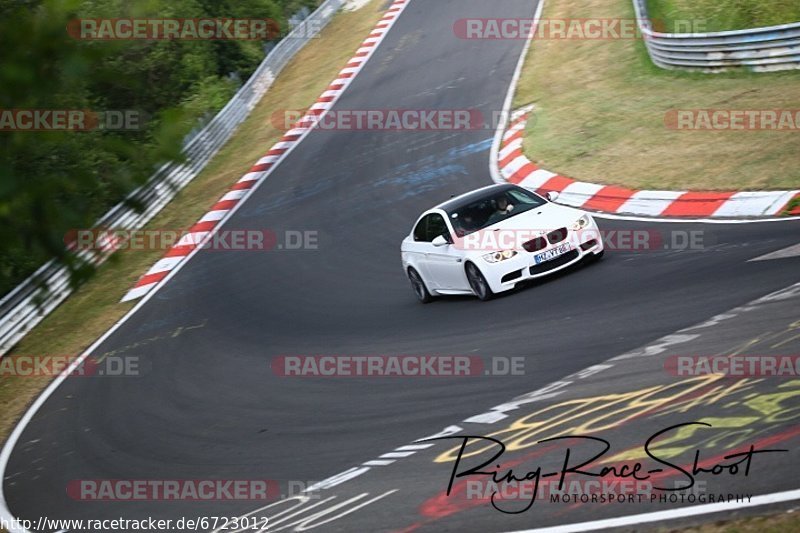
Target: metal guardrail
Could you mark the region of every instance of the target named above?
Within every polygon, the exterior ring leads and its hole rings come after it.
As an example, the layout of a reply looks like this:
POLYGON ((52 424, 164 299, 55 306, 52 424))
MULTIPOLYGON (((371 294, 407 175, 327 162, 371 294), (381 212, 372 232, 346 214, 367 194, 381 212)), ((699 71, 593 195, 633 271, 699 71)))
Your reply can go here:
POLYGON ((757 72, 800 69, 800 22, 751 29, 706 33, 669 33, 655 32, 650 28, 646 0, 633 0, 638 26, 643 35, 647 49, 653 63, 662 68, 671 69, 697 70, 704 72, 717 72, 732 68, 744 68, 757 72))
MULTIPOLYGON (((180 164, 172 163, 161 166, 148 181, 129 195, 127 200, 115 206, 95 223, 96 228, 134 230, 142 227, 149 221, 185 186, 198 175, 250 113, 292 57, 325 27, 344 3, 344 0, 325 0, 318 8, 299 24, 271 50, 253 74, 219 113, 184 142, 183 150, 186 160, 180 164), (130 199, 144 208, 138 211, 130 207, 130 199)), ((51 260, 0 300, 0 356, 6 353, 35 326, 67 298, 72 291, 67 268, 51 260)), ((82 258, 95 264, 103 263, 110 254, 85 254, 82 258)))

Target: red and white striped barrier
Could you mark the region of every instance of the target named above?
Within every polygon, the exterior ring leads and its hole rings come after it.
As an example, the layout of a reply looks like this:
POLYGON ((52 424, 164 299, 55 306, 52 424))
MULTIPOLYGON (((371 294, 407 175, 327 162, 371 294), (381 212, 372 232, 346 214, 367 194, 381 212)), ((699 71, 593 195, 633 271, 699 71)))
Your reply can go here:
POLYGON ((410 0, 395 0, 353 56, 339 73, 337 77, 310 108, 277 143, 242 176, 220 200, 189 230, 187 234, 168 251, 164 258, 155 263, 125 296, 121 301, 125 302, 139 298, 147 294, 188 258, 194 250, 204 245, 204 239, 220 226, 229 215, 280 163, 288 154, 313 128, 314 123, 324 116, 334 104, 367 62, 382 41, 410 0))
POLYGON ((589 210, 618 214, 639 215, 658 217, 697 217, 710 218, 733 217, 769 217, 785 215, 800 215, 800 204, 789 211, 788 207, 795 197, 800 199, 800 190, 783 191, 721 192, 663 191, 637 190, 578 181, 538 167, 523 154, 522 145, 526 123, 533 106, 529 106, 512 113, 507 130, 502 137, 497 158, 499 169, 503 179, 543 194, 549 192, 559 192, 558 203, 589 210))

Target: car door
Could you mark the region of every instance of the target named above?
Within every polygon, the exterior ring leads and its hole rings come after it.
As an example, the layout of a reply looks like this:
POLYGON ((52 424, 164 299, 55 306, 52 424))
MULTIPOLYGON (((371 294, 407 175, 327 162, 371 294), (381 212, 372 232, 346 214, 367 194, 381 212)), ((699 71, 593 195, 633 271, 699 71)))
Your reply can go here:
POLYGON ((451 232, 443 216, 438 213, 431 213, 427 221, 427 238, 432 242, 436 237, 443 236, 447 239, 448 243, 440 246, 429 245, 426 260, 426 267, 431 279, 435 281, 440 290, 465 290, 467 286, 466 278, 463 267, 463 251, 454 246, 451 232))
POLYGON ((422 217, 417 223, 412 233, 412 239, 406 243, 406 252, 414 259, 409 261, 418 270, 430 291, 439 288, 438 282, 430 271, 428 263, 428 257, 434 248, 432 241, 434 237, 429 237, 428 227, 430 218, 435 216, 435 213, 431 213, 422 217))

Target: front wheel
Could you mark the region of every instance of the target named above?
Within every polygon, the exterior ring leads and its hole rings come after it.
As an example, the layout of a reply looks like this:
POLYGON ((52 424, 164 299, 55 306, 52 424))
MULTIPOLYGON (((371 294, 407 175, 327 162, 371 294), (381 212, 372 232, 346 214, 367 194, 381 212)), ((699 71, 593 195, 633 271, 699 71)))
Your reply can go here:
POLYGON ((466 267, 466 271, 469 284, 473 292, 480 300, 485 301, 490 300, 494 295, 485 278, 478 268, 473 263, 468 263, 466 267))
POLYGON ((413 268, 409 268, 408 275, 413 290, 418 299, 422 303, 429 303, 433 299, 419 273, 413 268))

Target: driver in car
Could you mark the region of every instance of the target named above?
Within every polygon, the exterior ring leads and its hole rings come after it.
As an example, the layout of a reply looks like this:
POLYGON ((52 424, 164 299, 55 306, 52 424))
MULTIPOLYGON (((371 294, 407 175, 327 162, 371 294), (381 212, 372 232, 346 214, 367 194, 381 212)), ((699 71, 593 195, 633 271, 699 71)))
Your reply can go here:
POLYGON ((504 219, 513 210, 514 206, 509 201, 508 197, 504 194, 494 200, 495 206, 495 210, 490 217, 487 225, 491 225, 504 219))

